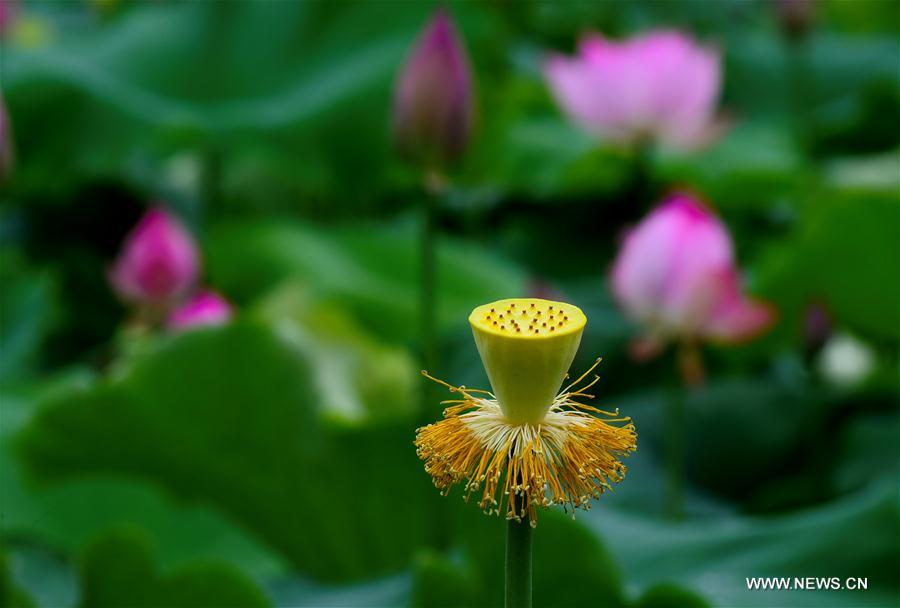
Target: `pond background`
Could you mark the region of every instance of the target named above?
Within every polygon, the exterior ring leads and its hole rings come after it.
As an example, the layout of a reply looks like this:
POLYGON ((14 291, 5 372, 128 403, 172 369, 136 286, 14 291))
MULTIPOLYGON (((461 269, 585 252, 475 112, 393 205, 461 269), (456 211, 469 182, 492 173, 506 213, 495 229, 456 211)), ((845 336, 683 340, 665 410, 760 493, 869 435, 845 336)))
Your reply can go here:
MULTIPOLYGON (((428 393, 420 374, 418 226, 424 196, 418 175, 396 155, 389 130, 393 83, 407 52, 436 5, 411 2, 66 2, 15 2, 0 43, 0 84, 13 135, 14 161, 0 186, 0 552, 3 572, 0 604, 48 606, 441 606, 500 605, 504 522, 434 490, 411 446, 416 426, 439 417, 441 393, 428 393), (107 283, 107 269, 144 210, 160 201, 185 221, 202 247, 204 280, 232 302, 237 316, 228 325, 179 333, 136 331, 107 283)), ((542 513, 535 536, 536 606, 894 606, 900 596, 898 492, 898 348, 900 344, 900 3, 889 1, 816 1, 809 31, 797 40, 784 34, 774 2, 448 2, 469 51, 479 108, 478 133, 438 207, 438 356, 432 373, 457 385, 488 386, 466 320, 471 308, 498 298, 540 294, 579 305, 590 319, 573 370, 603 356, 597 403, 633 417, 640 437, 625 481, 574 520, 562 513, 542 513), (605 281, 623 231, 675 187, 688 188, 710 202, 732 233, 747 289, 778 308, 778 324, 758 339, 736 347, 703 347, 708 379, 686 400, 686 518, 677 522, 663 517, 662 405, 676 380, 673 353, 639 364, 627 352, 637 330, 614 305, 605 281), (719 47, 723 58, 723 107, 732 123, 720 140, 701 152, 652 151, 647 160, 652 196, 636 198, 635 155, 597 141, 567 122, 553 102, 539 68, 548 51, 572 51, 580 34, 592 30, 619 37, 659 27, 680 29, 719 47), (868 577, 868 591, 748 592, 744 578, 758 576, 868 577)))

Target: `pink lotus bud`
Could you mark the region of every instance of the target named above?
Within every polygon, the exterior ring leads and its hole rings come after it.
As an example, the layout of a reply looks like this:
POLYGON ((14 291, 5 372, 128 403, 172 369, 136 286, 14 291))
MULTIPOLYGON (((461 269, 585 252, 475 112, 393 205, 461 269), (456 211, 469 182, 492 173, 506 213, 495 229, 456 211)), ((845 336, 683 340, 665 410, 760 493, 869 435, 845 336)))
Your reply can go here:
POLYGON ((748 338, 761 331, 771 323, 774 313, 767 305, 747 299, 740 290, 730 236, 721 221, 703 205, 687 195, 678 194, 669 198, 637 225, 627 236, 612 268, 611 283, 614 296, 627 314, 645 326, 651 340, 707 338, 725 341, 735 341, 748 338))
POLYGON ((167 304, 186 294, 193 286, 198 275, 199 257, 193 238, 176 217, 159 207, 148 211, 124 241, 123 248, 110 273, 111 286, 123 300, 136 303, 167 304))
POLYGON ((467 56, 450 14, 445 9, 439 9, 422 32, 410 53, 396 83, 393 113, 394 135, 401 152, 424 165, 440 165, 457 160, 470 140, 474 116, 474 104, 470 71, 467 56))
POLYGON ((608 40, 597 34, 582 39, 575 57, 553 55, 545 65, 545 77, 558 104, 574 122, 595 135, 621 144, 634 144, 650 138, 676 148, 693 148, 709 142, 721 130, 716 118, 716 105, 720 90, 720 60, 716 50, 701 47, 686 35, 673 31, 654 31, 619 42, 608 40))
POLYGON ((223 297, 213 291, 200 291, 184 304, 173 312, 168 319, 168 328, 175 330, 183 330, 191 327, 219 325, 228 322, 232 316, 232 307, 223 297))
POLYGON ((19 10, 19 0, 0 0, 0 37, 6 36, 10 31, 19 10))
POLYGON ((0 97, 0 184, 8 177, 12 170, 14 162, 13 142, 12 131, 8 112, 1 94, 0 97))

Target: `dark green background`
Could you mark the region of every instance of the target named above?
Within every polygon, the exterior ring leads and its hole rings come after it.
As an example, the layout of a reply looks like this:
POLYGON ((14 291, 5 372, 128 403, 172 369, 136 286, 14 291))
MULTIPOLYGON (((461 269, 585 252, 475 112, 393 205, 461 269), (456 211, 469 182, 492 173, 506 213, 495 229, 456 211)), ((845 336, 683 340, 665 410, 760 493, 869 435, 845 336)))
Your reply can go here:
MULTIPOLYGON (((25 2, 20 23, 0 45, 0 81, 15 133, 16 167, 0 190, 0 606, 482 606, 502 603, 503 522, 462 503, 458 493, 440 499, 415 457, 412 441, 418 422, 439 417, 438 393, 426 412, 419 406, 417 214, 423 199, 416 174, 394 155, 389 126, 392 82, 407 50, 435 5, 415 2, 121 2, 25 2), (104 275, 124 236, 150 202, 163 200, 187 220, 204 249, 205 280, 235 302, 240 316, 231 326, 179 335, 135 336, 122 330, 127 313, 111 295, 104 275)), ((804 40, 785 40, 770 2, 514 2, 450 2, 470 52, 479 100, 479 132, 439 209, 439 364, 432 372, 456 384, 486 385, 465 318, 475 305, 544 288, 583 308, 589 319, 576 369, 603 355, 599 402, 634 417, 640 440, 627 479, 586 514, 542 513, 535 537, 536 606, 895 606, 900 596, 898 552, 898 346, 900 342, 900 44, 900 4, 891 0, 825 0, 804 40), (622 230, 645 214, 652 201, 636 198, 635 158, 581 134, 559 115, 540 76, 540 61, 549 50, 571 51, 581 31, 625 35, 652 27, 680 27, 723 50, 723 106, 734 122, 722 140, 699 154, 653 151, 648 167, 653 195, 686 185, 709 199, 732 231, 749 290, 775 303, 781 316, 773 331, 746 346, 705 348, 709 382, 687 398, 688 518, 678 525, 662 518, 661 409, 674 378, 671 354, 643 366, 628 360, 626 345, 636 330, 615 309, 604 281, 622 230), (874 366, 861 381, 843 385, 821 372, 821 346, 804 333, 804 315, 813 302, 830 312, 832 335, 852 335, 870 350, 874 366), (747 592, 745 576, 868 577, 869 591, 747 592)))

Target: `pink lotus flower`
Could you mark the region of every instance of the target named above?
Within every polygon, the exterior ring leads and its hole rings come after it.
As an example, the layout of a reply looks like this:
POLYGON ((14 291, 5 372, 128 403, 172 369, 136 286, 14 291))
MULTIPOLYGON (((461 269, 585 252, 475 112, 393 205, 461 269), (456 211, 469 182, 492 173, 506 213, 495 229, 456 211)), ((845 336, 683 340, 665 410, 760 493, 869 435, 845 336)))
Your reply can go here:
POLYGON ((445 9, 439 9, 434 15, 412 49, 396 83, 393 113, 395 138, 401 151, 417 161, 427 165, 441 164, 454 161, 464 150, 470 139, 474 118, 474 106, 471 77, 467 55, 450 15, 445 9))
POLYGON ((654 31, 619 42, 594 34, 582 39, 576 57, 553 55, 545 65, 545 77, 558 104, 572 120, 590 133, 617 143, 633 144, 649 138, 676 148, 694 148, 709 142, 720 130, 716 118, 716 104, 720 89, 720 61, 717 51, 699 46, 689 37, 676 31, 654 31))
POLYGON ((651 354, 668 339, 678 339, 687 342, 702 339, 737 341, 747 339, 763 331, 774 320, 773 310, 766 304, 748 299, 741 291, 730 236, 721 221, 705 206, 687 195, 679 194, 670 197, 638 224, 627 236, 614 263, 611 275, 611 286, 615 297, 627 314, 645 326, 648 335, 643 343, 645 354, 651 354))
POLYGON ((193 238, 177 218, 160 207, 147 212, 125 240, 122 250, 109 274, 112 287, 122 299, 128 302, 155 305, 166 305, 187 294, 194 285, 198 275, 199 255, 193 238))
POLYGON ((177 309, 170 315, 167 323, 169 328, 175 330, 182 330, 193 327, 221 325, 228 322, 232 316, 232 307, 223 297, 212 291, 205 290, 199 292, 183 305, 177 309))

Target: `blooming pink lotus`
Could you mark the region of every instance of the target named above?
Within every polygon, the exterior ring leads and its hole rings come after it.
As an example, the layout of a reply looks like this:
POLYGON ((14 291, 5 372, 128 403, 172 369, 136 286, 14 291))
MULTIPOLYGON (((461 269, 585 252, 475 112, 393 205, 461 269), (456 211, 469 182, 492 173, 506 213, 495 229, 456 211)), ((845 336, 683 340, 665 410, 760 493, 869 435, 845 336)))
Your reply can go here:
POLYGON ((228 322, 232 316, 232 307, 222 296, 212 291, 205 290, 199 292, 170 315, 168 321, 169 328, 175 330, 182 330, 194 327, 219 325, 228 322))
POLYGON ((684 149, 698 147, 710 141, 720 129, 716 116, 716 105, 721 83, 720 58, 715 50, 700 46, 686 35, 675 31, 652 31, 620 42, 606 39, 595 33, 581 40, 576 57, 554 55, 546 63, 544 73, 556 101, 572 120, 590 133, 617 143, 632 144, 647 140, 655 140, 672 147, 684 149))
POLYGON ((612 290, 616 299, 629 316, 645 326, 647 333, 643 344, 645 353, 656 350, 668 339, 678 339, 687 342, 702 339, 725 341, 738 341, 750 338, 764 330, 773 321, 774 313, 770 306, 747 298, 741 291, 730 237, 724 224, 703 204, 685 194, 677 194, 667 199, 638 224, 627 236, 614 263, 611 275, 612 290))
POLYGON ((134 303, 157 305, 169 304, 186 295, 194 285, 198 276, 199 256, 194 239, 177 218, 160 207, 147 212, 125 240, 122 251, 110 271, 110 281, 113 288, 123 300, 134 303))
POLYGON ((396 83, 394 105, 394 128, 395 138, 401 151, 418 161, 427 164, 451 162, 461 154, 470 139, 474 118, 472 82, 467 55, 451 16, 445 9, 438 9, 413 47, 396 83))

